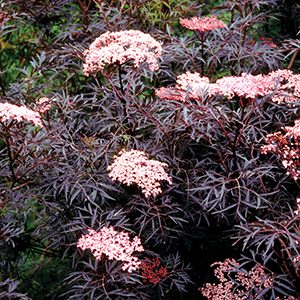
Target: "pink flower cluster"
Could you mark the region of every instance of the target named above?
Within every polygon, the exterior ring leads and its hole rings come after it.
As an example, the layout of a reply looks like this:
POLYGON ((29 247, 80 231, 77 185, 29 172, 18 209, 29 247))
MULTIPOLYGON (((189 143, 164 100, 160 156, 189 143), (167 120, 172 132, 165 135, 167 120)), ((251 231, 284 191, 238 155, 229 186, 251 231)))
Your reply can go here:
POLYGON ((219 284, 212 283, 208 283, 204 285, 201 289, 202 294, 210 300, 239 300, 258 299, 259 292, 266 288, 271 287, 273 283, 271 276, 266 274, 262 266, 258 264, 253 267, 249 272, 241 271, 237 270, 239 263, 233 259, 227 259, 223 262, 218 262, 211 265, 217 267, 214 271, 215 276, 219 279, 219 284), (230 279, 229 276, 235 279, 233 280, 230 279))
POLYGON ((180 24, 184 27, 188 29, 195 30, 197 30, 203 33, 205 32, 214 30, 220 28, 224 28, 226 25, 220 20, 215 16, 209 17, 204 17, 200 18, 196 16, 190 19, 180 19, 180 24))
POLYGON ((167 164, 154 160, 148 159, 148 158, 145 152, 136 150, 124 151, 123 149, 115 159, 112 165, 108 166, 109 175, 114 181, 118 180, 120 182, 129 186, 135 184, 141 188, 143 194, 147 197, 152 196, 156 196, 162 192, 160 181, 164 180, 171 184, 172 180, 170 176, 165 172, 164 168, 167 167, 167 164))
POLYGON ((264 155, 270 152, 279 155, 283 166, 287 169, 287 174, 292 176, 296 180, 299 178, 300 174, 300 119, 295 121, 295 125, 291 126, 283 127, 285 134, 278 132, 273 133, 266 136, 266 140, 267 144, 261 147, 261 151, 264 155))
POLYGON ((125 263, 121 268, 130 273, 138 269, 141 262, 139 261, 137 257, 133 256, 133 252, 143 252, 144 250, 139 237, 135 236, 131 242, 128 232, 118 232, 111 226, 108 227, 104 227, 98 232, 92 229, 90 229, 88 234, 82 235, 77 242, 77 247, 83 250, 90 249, 92 253, 97 260, 101 260, 103 255, 107 256, 109 260, 117 260, 125 263))
POLYGON ((210 83, 208 77, 203 77, 197 72, 193 73, 189 72, 182 74, 177 77, 175 87, 167 87, 169 88, 162 87, 156 90, 156 96, 162 99, 171 100, 176 100, 184 102, 188 99, 202 99, 204 94, 212 95, 216 93, 215 89, 215 85, 210 83))
POLYGON ((272 91, 275 87, 275 82, 269 76, 261 75, 256 75, 256 76, 249 74, 244 73, 240 76, 230 76, 221 78, 216 81, 216 89, 217 93, 225 96, 230 99, 235 96, 242 97, 248 99, 254 99, 257 97, 262 97, 266 95, 272 91))
POLYGON ((24 106, 19 106, 11 104, 6 102, 7 103, 0 103, 0 120, 4 122, 12 119, 17 121, 20 122, 25 121, 30 122, 36 125, 37 126, 39 126, 44 127, 41 117, 39 113, 28 108, 24 106))
POLYGON ((211 85, 208 77, 201 77, 201 76, 198 72, 192 73, 188 71, 188 72, 178 76, 176 81, 176 85, 175 88, 182 91, 186 91, 189 95, 189 97, 193 98, 197 98, 198 97, 211 88, 211 85))
POLYGON ((299 101, 300 95, 300 74, 293 74, 293 72, 289 70, 279 70, 269 73, 269 76, 273 79, 276 84, 276 89, 277 89, 276 93, 272 99, 273 102, 280 103, 291 103, 299 101))
POLYGON ((149 35, 137 30, 126 30, 128 31, 112 32, 106 32, 96 39, 85 52, 85 62, 83 65, 83 72, 86 76, 93 75, 100 71, 101 72, 103 71, 105 66, 114 63, 122 64, 128 61, 133 60, 135 68, 139 66, 144 62, 148 63, 150 70, 154 71, 158 69, 157 61, 161 55, 162 51, 162 48, 159 42, 149 35))
POLYGON ((277 70, 265 75, 253 75, 244 73, 240 76, 229 76, 219 79, 214 83, 210 83, 208 77, 203 77, 198 73, 194 73, 188 72, 179 76, 178 76, 175 87, 167 88, 161 88, 155 91, 157 96, 163 99, 184 101, 187 99, 202 99, 204 92, 210 97, 217 95, 223 95, 230 99, 236 96, 251 100, 252 100, 258 97, 263 97, 268 95, 272 95, 272 101, 279 103, 284 102, 289 103, 298 101, 300 97, 300 75, 296 75, 288 70, 277 70))
POLYGON ((38 107, 37 110, 40 113, 46 113, 51 107, 53 103, 53 100, 47 97, 42 97, 41 99, 40 97, 36 103, 38 107))

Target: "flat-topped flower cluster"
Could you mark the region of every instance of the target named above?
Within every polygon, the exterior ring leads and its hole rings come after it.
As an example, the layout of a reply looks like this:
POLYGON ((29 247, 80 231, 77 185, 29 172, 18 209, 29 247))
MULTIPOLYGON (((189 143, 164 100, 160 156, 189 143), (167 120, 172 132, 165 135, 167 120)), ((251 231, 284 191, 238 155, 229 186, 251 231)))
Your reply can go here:
POLYGON ((77 247, 83 250, 90 249, 92 253, 97 260, 101 260, 103 258, 103 254, 107 256, 109 260, 116 260, 120 261, 124 263, 122 269, 130 273, 138 269, 141 262, 140 262, 136 256, 132 256, 134 252, 143 252, 144 250, 139 237, 135 236, 131 242, 131 240, 128 233, 121 231, 122 232, 117 231, 111 226, 107 227, 102 227, 100 231, 98 232, 92 229, 89 229, 89 233, 81 236, 77 243, 77 247))
POLYGON ((108 166, 108 171, 110 171, 109 176, 112 180, 116 181, 116 180, 128 186, 135 185, 141 188, 143 194, 147 197, 152 196, 156 196, 162 192, 160 181, 164 180, 170 184, 172 183, 172 179, 165 171, 167 164, 154 160, 148 158, 146 153, 142 151, 134 150, 126 151, 122 150, 119 154, 115 159, 112 165, 108 166))
POLYGON ((211 31, 219 28, 223 28, 226 26, 224 22, 220 20, 215 16, 209 17, 198 17, 196 16, 190 19, 180 19, 180 24, 184 27, 191 30, 195 30, 199 31, 203 33, 207 31, 211 31))
POLYGON ((300 96, 300 74, 294 74, 289 70, 276 70, 278 71, 273 71, 266 75, 253 75, 244 73, 240 76, 227 76, 217 80, 215 83, 211 83, 207 77, 203 77, 197 72, 194 73, 188 72, 177 77, 176 83, 175 87, 167 88, 163 87, 155 91, 159 98, 170 100, 176 100, 185 101, 188 99, 200 99, 203 97, 203 93, 210 97, 218 95, 222 95, 230 99, 236 96, 251 100, 252 100, 258 97, 263 97, 270 95, 272 101, 278 103, 293 103, 299 100, 300 96))
POLYGON ((15 120, 18 122, 22 122, 24 121, 32 123, 37 126, 39 126, 43 127, 43 124, 40 113, 38 112, 30 109, 23 105, 20 106, 12 104, 11 104, 7 102, 3 103, 0 103, 0 120, 3 122, 11 120, 15 120))
POLYGON ((159 68, 157 62, 162 52, 162 48, 159 42, 158 42, 150 35, 137 30, 125 30, 127 31, 113 32, 106 32, 96 39, 85 52, 85 62, 83 65, 83 72, 86 76, 93 75, 99 72, 103 72, 105 66, 116 63, 121 65, 129 61, 133 61, 135 67, 139 67, 142 63, 146 62, 151 70, 154 71, 159 68))
POLYGON ((32 110, 24 105, 17 105, 6 102, 0 104, 0 121, 5 122, 9 121, 14 120, 18 122, 27 122, 32 123, 37 126, 44 127, 43 120, 42 122, 41 114, 46 113, 51 107, 53 103, 53 99, 46 97, 42 97, 37 100, 36 105, 36 109, 32 110))

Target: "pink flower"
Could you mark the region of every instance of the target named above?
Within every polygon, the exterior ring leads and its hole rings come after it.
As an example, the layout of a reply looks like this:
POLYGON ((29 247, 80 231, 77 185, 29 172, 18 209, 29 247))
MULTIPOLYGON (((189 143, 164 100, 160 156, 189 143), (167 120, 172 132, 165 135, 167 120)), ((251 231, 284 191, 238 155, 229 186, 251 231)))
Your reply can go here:
POLYGON ((288 70, 277 70, 265 75, 253 75, 244 73, 240 76, 227 76, 217 80, 216 83, 210 83, 208 77, 203 77, 198 73, 187 72, 184 74, 178 76, 175 87, 163 88, 156 90, 156 95, 162 99, 185 101, 188 99, 201 99, 205 93, 209 98, 218 95, 222 95, 230 99, 236 96, 251 100, 260 97, 272 96, 271 101, 279 103, 293 103, 300 100, 300 75, 296 75, 288 70))
POLYGON ((108 171, 110 171, 109 176, 114 181, 118 180, 120 182, 129 186, 135 184, 141 188, 143 194, 147 197, 151 196, 156 196, 162 192, 160 181, 164 180, 171 184, 172 180, 170 176, 165 172, 164 168, 167 167, 167 164, 154 160, 149 160, 145 152, 136 150, 131 150, 127 152, 123 150, 119 154, 115 159, 112 165, 108 166, 108 171))
POLYGON ((300 75, 298 74, 293 74, 293 72, 289 70, 283 69, 285 70, 279 70, 271 72, 267 75, 275 82, 277 91, 275 95, 273 96, 272 101, 278 103, 293 103, 299 101, 300 95, 300 75))
POLYGON ((215 276, 219 279, 219 283, 207 283, 200 289, 202 293, 207 299, 212 300, 240 300, 255 299, 264 288, 271 287, 273 283, 271 276, 266 274, 262 266, 258 264, 253 267, 249 272, 244 271, 240 271, 236 268, 238 268, 240 264, 233 259, 227 259, 223 262, 217 262, 211 265, 213 266, 217 265, 217 267, 214 271, 215 276), (228 275, 233 279, 231 281, 228 275))
POLYGON ((214 85, 209 83, 209 78, 205 77, 201 77, 201 76, 198 72, 193 73, 189 72, 182 74, 177 77, 175 87, 171 87, 167 88, 162 87, 156 90, 156 96, 162 99, 171 100, 178 100, 184 102, 188 99, 201 99, 205 93, 211 94, 214 90, 214 85))
POLYGON ((32 110, 24 106, 19 106, 11 104, 6 102, 7 103, 0 103, 0 120, 4 122, 12 119, 17 121, 20 122, 25 121, 33 123, 37 126, 41 126, 42 127, 44 126, 41 117, 39 113, 32 110))
POLYGON ((175 87, 180 90, 187 91, 185 92, 189 93, 192 98, 196 98, 200 95, 209 90, 210 86, 209 78, 205 77, 201 77, 201 75, 200 74, 196 72, 196 73, 187 72, 183 74, 178 76, 176 81, 176 85, 175 87))
POLYGON ((86 76, 93 75, 100 71, 103 72, 105 66, 111 64, 117 63, 121 65, 129 61, 133 60, 135 67, 139 67, 142 63, 147 62, 150 70, 154 71, 158 69, 157 61, 161 55, 162 49, 161 44, 149 35, 137 30, 126 30, 128 31, 112 32, 106 32, 96 39, 85 52, 85 62, 83 65, 83 71, 86 76))
POLYGON ((155 90, 155 92, 156 96, 162 99, 169 100, 173 100, 182 101, 184 102, 187 95, 186 91, 182 91, 172 87, 164 88, 166 87, 162 87, 160 88, 155 90))
POLYGON ((244 73, 240 76, 230 76, 221 78, 216 81, 216 93, 224 95, 230 99, 235 96, 242 97, 249 99, 254 99, 257 97, 261 97, 265 96, 269 93, 274 90, 275 86, 275 81, 268 76, 262 75, 253 75, 244 73))
POLYGON ((209 17, 204 17, 200 18, 196 16, 191 19, 180 19, 180 24, 184 27, 188 29, 195 30, 199 30, 197 31, 204 32, 214 30, 220 28, 224 28, 226 25, 220 20, 215 16, 209 17))
POLYGON ((88 234, 81 236, 77 243, 77 247, 83 250, 90 249, 92 253, 97 260, 101 260, 103 255, 103 254, 107 256, 109 260, 116 260, 124 262, 122 269, 130 273, 138 269, 141 262, 139 261, 137 257, 133 256, 133 252, 143 252, 144 250, 139 237, 135 236, 131 242, 131 240, 127 232, 118 232, 111 226, 107 227, 104 227, 98 232, 92 229, 90 229, 88 234))
POLYGON ((277 132, 273 133, 266 136, 266 140, 267 144, 261 147, 261 151, 264 155, 270 152, 276 154, 280 157, 282 165, 287 169, 287 174, 292 176, 296 181, 300 176, 300 120, 296 120, 294 126, 288 126, 281 128, 287 133, 277 132))
POLYGON ((41 99, 40 97, 36 103, 38 107, 36 110, 37 111, 40 113, 45 113, 51 108, 53 101, 54 100, 47 98, 49 97, 42 97, 41 99))

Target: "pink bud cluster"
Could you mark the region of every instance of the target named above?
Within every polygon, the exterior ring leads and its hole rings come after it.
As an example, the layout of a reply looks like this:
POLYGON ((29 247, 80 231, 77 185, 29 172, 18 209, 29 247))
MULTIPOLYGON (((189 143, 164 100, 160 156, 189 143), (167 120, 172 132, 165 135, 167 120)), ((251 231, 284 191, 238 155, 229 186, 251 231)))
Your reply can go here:
POLYGON ((39 113, 28 108, 24 106, 19 106, 11 104, 7 102, 5 103, 0 103, 0 120, 4 122, 10 120, 15 120, 18 122, 26 121, 42 127, 44 126, 41 117, 39 113))
POLYGON ((86 76, 93 75, 100 71, 101 72, 103 71, 105 66, 111 64, 116 63, 120 65, 131 60, 133 60, 135 67, 139 67, 144 61, 148 63, 150 70, 154 71, 158 69, 157 61, 161 55, 162 51, 162 48, 159 42, 149 35, 137 30, 126 30, 128 31, 112 32, 106 32, 96 39, 85 52, 85 62, 83 65, 83 72, 86 76))
POLYGON ((149 282, 155 284, 159 283, 163 278, 167 276, 168 272, 167 268, 161 265, 160 259, 157 257, 151 260, 148 258, 146 258, 146 261, 142 262, 140 266, 141 272, 142 270, 143 281, 145 282, 149 282))
POLYGON ((160 181, 164 180, 171 184, 172 180, 170 176, 166 173, 164 168, 166 168, 167 164, 154 160, 148 159, 146 152, 136 150, 124 151, 123 149, 115 159, 112 165, 108 166, 109 176, 114 181, 118 181, 129 186, 135 184, 141 188, 143 194, 147 197, 152 196, 156 196, 162 192, 160 181))
POLYGON ((260 41, 265 45, 269 46, 271 48, 278 48, 278 46, 273 42, 272 38, 262 37, 260 37, 259 40, 260 41))
POLYGON ((215 276, 219 279, 219 283, 207 283, 200 289, 202 293, 207 299, 212 300, 239 300, 258 299, 259 293, 264 289, 272 286, 273 282, 271 276, 266 274, 262 266, 258 264, 253 267, 249 272, 244 271, 239 271, 237 268, 239 267, 239 263, 233 259, 227 259, 223 262, 217 262, 211 265, 217 267, 214 271, 215 276), (233 280, 229 278, 233 278, 233 280))
POLYGON ((264 155, 270 152, 279 155, 283 166, 287 169, 287 174, 292 176, 296 181, 300 175, 300 120, 296 120, 294 126, 282 127, 286 134, 279 132, 274 133, 266 135, 266 140, 267 144, 261 147, 261 151, 264 155))
POLYGON ((90 249, 92 253, 97 260, 101 260, 103 257, 103 255, 107 256, 109 260, 115 260, 123 262, 122 270, 127 271, 131 273, 139 268, 140 262, 137 257, 133 256, 133 252, 143 252, 144 250, 139 237, 135 236, 131 242, 128 232, 118 232, 112 226, 104 227, 98 232, 92 229, 90 229, 88 234, 82 235, 77 242, 77 247, 83 250, 90 249))
POLYGON ((209 17, 204 17, 200 18, 196 16, 190 19, 180 19, 180 24, 184 27, 191 30, 197 30, 203 33, 205 32, 214 30, 220 28, 224 28, 226 25, 220 20, 215 16, 209 17))
POLYGON ((258 97, 264 97, 268 95, 272 95, 272 101, 279 103, 284 102, 289 103, 298 101, 300 97, 300 75, 295 75, 289 70, 277 70, 265 75, 253 75, 244 73, 240 76, 229 76, 219 79, 214 83, 210 83, 208 77, 203 77, 198 73, 194 73, 188 72, 179 76, 178 76, 175 87, 167 88, 161 88, 156 91, 156 95, 162 99, 186 101, 186 99, 201 99, 205 93, 210 97, 218 95, 223 95, 229 99, 231 99, 236 96, 251 100, 252 100, 258 97))

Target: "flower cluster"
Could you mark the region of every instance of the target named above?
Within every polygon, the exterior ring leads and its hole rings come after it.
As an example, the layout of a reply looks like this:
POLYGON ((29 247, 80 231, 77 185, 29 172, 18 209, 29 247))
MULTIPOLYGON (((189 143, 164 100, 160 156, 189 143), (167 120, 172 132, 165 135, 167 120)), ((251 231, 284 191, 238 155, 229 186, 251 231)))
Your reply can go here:
POLYGON ((271 276, 266 274, 262 266, 258 264, 253 267, 249 272, 243 271, 238 270, 239 263, 233 259, 227 259, 223 262, 217 262, 211 265, 214 266, 218 266, 214 271, 215 276, 219 279, 219 284, 212 283, 208 283, 200 289, 203 295, 210 300, 236 300, 259 299, 256 298, 263 289, 271 287, 273 283, 271 276))
POLYGON ((273 133, 266 136, 267 145, 261 146, 261 152, 264 154, 271 152, 280 156, 282 164, 287 170, 287 174, 292 176, 296 181, 300 175, 300 169, 299 171, 300 163, 300 120, 296 120, 294 126, 288 126, 283 128, 285 134, 278 132, 273 133))
POLYGON ((253 75, 244 73, 240 76, 227 76, 217 80, 215 83, 210 83, 208 77, 203 77, 198 73, 192 73, 188 72, 177 77, 177 79, 175 87, 169 88, 161 88, 156 91, 157 96, 163 99, 185 101, 187 98, 192 99, 202 98, 204 93, 211 97, 217 95, 223 95, 229 99, 231 99, 236 96, 251 100, 252 100, 258 97, 264 97, 272 94, 272 101, 277 103, 286 102, 288 103, 297 101, 300 97, 300 75, 297 75, 288 70, 277 70, 265 75, 253 75))
POLYGON ((244 73, 240 76, 230 76, 221 78, 216 81, 216 89, 217 93, 225 96, 230 99, 235 96, 242 97, 248 99, 254 99, 261 96, 262 97, 274 90, 275 82, 269 76, 259 75, 253 75, 244 73))
POLYGON ((41 99, 40 97, 36 103, 38 107, 36 110, 40 113, 46 113, 51 107, 53 103, 53 100, 47 97, 42 97, 41 99))
POLYGON ((208 77, 201 77, 200 73, 194 72, 196 73, 187 72, 177 77, 176 84, 175 88, 179 90, 185 91, 190 95, 188 96, 192 98, 196 98, 198 97, 209 90, 211 86, 210 82, 208 77))
POLYGON ((161 281, 161 279, 165 277, 168 273, 167 269, 166 268, 161 266, 161 263, 158 257, 155 258, 151 260, 147 258, 146 257, 146 261, 142 262, 141 261, 140 267, 142 274, 144 282, 149 282, 155 284, 156 284, 161 281))
POLYGON ((269 75, 274 77, 274 78, 278 83, 277 91, 273 98, 272 97, 272 101, 280 104, 281 103, 294 103, 299 101, 300 95, 300 75, 298 74, 293 74, 291 71, 287 70, 279 70, 285 72, 273 72, 269 75))
POLYGON ((123 231, 119 232, 115 230, 112 226, 107 227, 103 227, 98 233, 94 230, 90 229, 89 233, 81 236, 77 243, 77 247, 83 250, 90 249, 92 253, 96 259, 101 260, 103 254, 107 256, 109 260, 116 260, 124 262, 122 269, 130 273, 138 269, 141 262, 139 261, 137 257, 133 256, 133 252, 143 252, 144 250, 139 237, 134 237, 132 242, 128 234, 129 233, 123 231))
POLYGON ((175 87, 167 87, 169 88, 162 87, 156 90, 156 96, 162 99, 171 100, 176 100, 184 102, 188 99, 202 99, 205 94, 210 96, 216 94, 215 88, 215 84, 210 83, 208 77, 203 77, 197 72, 193 73, 189 72, 182 74, 177 77, 175 87))
POLYGON ((220 28, 224 28, 226 25, 220 20, 215 16, 209 17, 204 17, 200 18, 196 16, 190 19, 180 19, 180 24, 184 27, 188 29, 195 30, 197 30, 203 33, 205 32, 214 30, 220 28))
POLYGON ((37 126, 39 126, 43 127, 43 123, 41 117, 39 113, 28 108, 24 106, 19 106, 11 104, 6 102, 7 103, 0 103, 0 121, 16 120, 18 122, 26 121, 34 124, 37 126))
POLYGON ((117 63, 120 65, 128 61, 133 60, 135 68, 139 66, 144 62, 148 63, 150 70, 154 71, 158 69, 157 61, 162 52, 162 48, 159 42, 149 35, 137 30, 126 30, 128 31, 112 32, 106 32, 96 39, 85 52, 85 62, 83 65, 83 71, 86 76, 93 75, 100 71, 101 73, 106 65, 117 63))
POLYGON ((123 150, 119 154, 115 159, 112 165, 108 166, 109 175, 114 181, 118 180, 120 182, 129 186, 135 184, 141 188, 143 194, 147 197, 151 196, 156 196, 162 192, 160 181, 164 180, 171 184, 172 180, 170 176, 165 172, 164 168, 167 167, 167 164, 154 160, 148 159, 148 158, 145 152, 136 150, 131 150, 127 152, 123 150))

